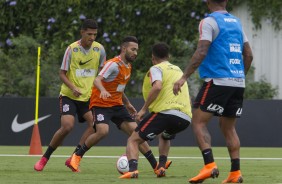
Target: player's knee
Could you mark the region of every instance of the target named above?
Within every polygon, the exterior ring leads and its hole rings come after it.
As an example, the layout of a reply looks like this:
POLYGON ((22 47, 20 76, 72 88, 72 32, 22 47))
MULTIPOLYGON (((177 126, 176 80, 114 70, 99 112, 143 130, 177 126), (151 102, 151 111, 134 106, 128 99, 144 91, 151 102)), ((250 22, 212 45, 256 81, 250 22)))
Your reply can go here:
POLYGON ((72 131, 73 127, 72 125, 65 125, 61 127, 61 130, 62 134, 67 134, 72 131))
POLYGON ((98 129, 97 128, 96 133, 99 138, 103 138, 103 137, 107 136, 109 131, 104 129, 98 129))

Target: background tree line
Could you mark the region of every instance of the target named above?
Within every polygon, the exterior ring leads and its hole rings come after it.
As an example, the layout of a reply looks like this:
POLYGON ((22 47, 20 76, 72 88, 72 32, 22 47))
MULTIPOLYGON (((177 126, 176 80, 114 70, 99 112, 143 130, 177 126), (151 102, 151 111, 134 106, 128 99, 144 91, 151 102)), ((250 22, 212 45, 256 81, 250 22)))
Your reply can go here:
MULTIPOLYGON (((140 41, 138 57, 133 67, 133 74, 126 90, 129 97, 140 97, 142 93, 141 88, 144 75, 151 65, 151 45, 158 41, 162 41, 167 43, 171 46, 172 61, 183 69, 194 51, 198 38, 198 25, 200 20, 209 14, 205 0, 123 0, 67 0, 63 1, 57 0, 45 0, 41 1, 31 0, 18 1, 6 0, 0 0, 0 96, 13 96, 32 97, 35 93, 35 84, 37 53, 37 47, 41 46, 41 67, 40 96, 54 97, 58 95, 61 83, 58 73, 66 47, 71 43, 80 38, 79 31, 81 23, 85 18, 93 18, 97 20, 99 27, 97 41, 103 44, 107 53, 107 59, 119 54, 119 42, 126 35, 135 35, 140 41)), ((260 28, 260 18, 270 16, 276 29, 280 29, 281 12, 282 2, 274 0, 251 0, 247 2, 256 26, 260 28)), ((248 86, 246 90, 246 98, 271 98, 277 94, 277 90, 264 80, 253 82, 253 73, 250 72, 247 80, 248 86)), ((189 80, 190 89, 192 97, 196 92, 201 81, 196 72, 189 80)), ((227 8, 230 12, 233 6, 237 6, 245 0, 230 0, 227 8)))

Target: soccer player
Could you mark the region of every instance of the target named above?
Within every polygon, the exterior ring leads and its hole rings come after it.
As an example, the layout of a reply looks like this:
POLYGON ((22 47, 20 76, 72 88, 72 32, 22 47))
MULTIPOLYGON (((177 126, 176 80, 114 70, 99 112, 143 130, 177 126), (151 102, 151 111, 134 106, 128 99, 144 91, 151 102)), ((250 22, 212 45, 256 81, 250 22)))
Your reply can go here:
POLYGON ((143 94, 145 102, 142 108, 138 113, 136 117, 136 121, 141 121, 138 126, 129 138, 127 144, 126 152, 129 162, 129 170, 130 171, 119 177, 122 179, 127 178, 138 178, 138 172, 137 168, 138 164, 138 146, 146 141, 153 140, 156 136, 161 135, 159 138, 159 164, 155 171, 156 177, 161 177, 165 176, 166 164, 170 146, 170 140, 175 138, 176 134, 186 129, 190 125, 192 114, 187 81, 181 88, 181 93, 177 96, 174 95, 172 90, 174 82, 175 82, 181 77, 183 73, 179 67, 170 63, 169 60, 169 48, 167 44, 163 43, 157 43, 152 48, 152 62, 154 66, 151 67, 144 79, 143 86, 143 94), (144 116, 148 109, 150 113, 143 119, 144 116))
MULTIPOLYGON (((124 90, 130 78, 131 72, 131 64, 136 59, 138 50, 138 41, 136 37, 132 36, 126 36, 121 43, 121 51, 120 55, 107 61, 105 65, 95 80, 90 102, 90 107, 92 110, 94 117, 94 128, 96 132, 90 135, 86 140, 83 146, 73 154, 70 164, 73 169, 77 170, 82 157, 92 146, 97 144, 101 140, 109 133, 109 123, 111 121, 121 130, 129 136, 133 132, 137 125, 137 123, 131 117, 136 115, 136 111, 124 93, 124 90)), ((144 144, 140 145, 140 150, 149 161, 153 169, 157 167, 157 162, 146 141, 144 144)))
POLYGON ((224 136, 231 160, 231 168, 228 176, 222 183, 243 183, 243 178, 240 169, 240 157, 239 153, 240 147, 240 141, 235 128, 237 118, 241 117, 242 111, 243 97, 245 85, 245 76, 250 67, 253 58, 251 49, 247 39, 244 33, 239 19, 226 11, 227 0, 207 0, 207 5, 212 13, 206 18, 201 21, 199 27, 200 37, 197 48, 185 70, 183 75, 174 85, 173 91, 177 95, 189 76, 199 67, 199 72, 200 76, 205 81, 197 96, 193 105, 194 108, 193 113, 192 124, 193 130, 203 157, 205 166, 201 170, 198 175, 189 180, 190 183, 202 183, 205 179, 218 177, 219 171, 214 159, 211 147, 211 137, 207 128, 207 124, 213 116, 218 116, 220 128, 224 136))
MULTIPOLYGON (((55 133, 46 151, 39 161, 34 166, 35 171, 42 171, 50 158, 51 155, 62 142, 64 139, 73 128, 74 127, 76 113, 80 122, 87 122, 88 126, 83 134, 79 143, 76 149, 77 151, 79 149, 89 135, 94 132, 93 125, 93 117, 92 113, 89 109, 89 101, 94 80, 97 75, 99 69, 106 59, 106 54, 103 46, 99 43, 95 41, 97 34, 98 26, 95 20, 90 19, 86 19, 83 23, 80 31, 81 39, 69 45, 65 52, 59 75, 63 83, 61 87, 60 96, 59 101, 60 99, 61 126, 55 133)), ((65 165, 69 167, 70 158, 66 160, 65 165)))

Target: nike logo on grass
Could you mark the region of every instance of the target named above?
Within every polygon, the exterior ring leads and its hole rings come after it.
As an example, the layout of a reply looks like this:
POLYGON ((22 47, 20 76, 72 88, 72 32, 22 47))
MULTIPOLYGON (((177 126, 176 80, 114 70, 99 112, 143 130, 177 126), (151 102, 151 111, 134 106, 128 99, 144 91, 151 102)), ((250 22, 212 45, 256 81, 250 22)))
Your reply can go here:
POLYGON ((80 61, 79 64, 79 65, 83 65, 87 63, 93 59, 91 57, 91 59, 84 62, 80 61))
MULTIPOLYGON (((14 119, 12 123, 11 128, 13 132, 20 132, 30 127, 35 124, 35 120, 33 120, 19 124, 21 123, 18 123, 18 114, 17 114, 14 119)), ((38 123, 43 120, 51 116, 51 114, 49 115, 47 115, 40 118, 38 118, 38 123)))

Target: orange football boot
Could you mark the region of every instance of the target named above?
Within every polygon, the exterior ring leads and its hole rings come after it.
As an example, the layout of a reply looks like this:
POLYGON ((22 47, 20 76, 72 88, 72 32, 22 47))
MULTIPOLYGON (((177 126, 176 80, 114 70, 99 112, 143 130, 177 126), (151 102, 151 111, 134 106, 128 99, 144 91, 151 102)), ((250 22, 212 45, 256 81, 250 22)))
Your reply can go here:
POLYGON ((216 162, 211 162, 213 163, 210 163, 204 166, 200 171, 198 175, 194 177, 189 180, 190 183, 202 183, 205 179, 218 177, 219 173, 219 171, 215 163, 216 162))
POLYGON ((243 178, 241 173, 240 170, 238 170, 236 171, 230 172, 228 178, 226 179, 222 182, 223 184, 226 183, 243 183, 243 178))

